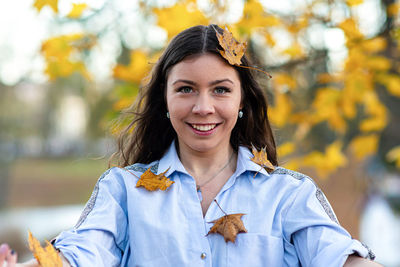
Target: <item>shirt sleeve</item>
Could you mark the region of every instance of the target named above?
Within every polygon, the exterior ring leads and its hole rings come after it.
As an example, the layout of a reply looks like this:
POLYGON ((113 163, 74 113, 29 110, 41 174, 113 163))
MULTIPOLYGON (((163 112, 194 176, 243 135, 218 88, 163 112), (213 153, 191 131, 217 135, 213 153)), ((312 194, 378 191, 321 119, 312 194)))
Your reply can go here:
POLYGON ((98 181, 89 200, 86 205, 81 217, 76 225, 73 229, 63 232, 55 239, 54 246, 60 250, 72 266, 119 266, 120 264, 123 252, 127 244, 127 233, 126 192, 122 177, 117 168, 112 168, 103 174, 98 181))
POLYGON ((284 232, 285 238, 291 242, 294 246, 302 266, 328 266, 336 267, 343 266, 349 254, 355 253, 366 259, 369 255, 369 250, 358 241, 351 238, 350 234, 342 227, 338 223, 331 207, 321 190, 309 179, 304 179, 301 183, 295 196, 284 217, 284 232))

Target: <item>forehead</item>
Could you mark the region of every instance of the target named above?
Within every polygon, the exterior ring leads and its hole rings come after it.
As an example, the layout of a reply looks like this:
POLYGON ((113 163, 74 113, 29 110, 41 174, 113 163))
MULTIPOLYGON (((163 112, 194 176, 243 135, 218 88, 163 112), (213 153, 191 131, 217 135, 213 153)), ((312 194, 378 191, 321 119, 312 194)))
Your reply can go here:
POLYGON ((174 79, 178 79, 183 77, 187 78, 198 79, 223 79, 228 78, 237 82, 240 82, 239 76, 237 70, 223 59, 219 56, 211 53, 207 53, 203 54, 200 54, 189 56, 184 59, 172 67, 169 73, 167 78, 169 82, 174 79))

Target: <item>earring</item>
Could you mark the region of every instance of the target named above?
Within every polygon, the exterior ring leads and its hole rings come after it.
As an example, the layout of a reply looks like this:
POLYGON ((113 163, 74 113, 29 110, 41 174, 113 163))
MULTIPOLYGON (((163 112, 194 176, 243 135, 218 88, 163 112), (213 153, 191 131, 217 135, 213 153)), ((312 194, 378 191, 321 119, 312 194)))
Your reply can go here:
POLYGON ((241 110, 239 110, 238 115, 239 118, 242 118, 243 116, 243 111, 241 110))
POLYGON ((170 116, 169 111, 168 113, 167 111, 166 116, 169 120, 170 116))

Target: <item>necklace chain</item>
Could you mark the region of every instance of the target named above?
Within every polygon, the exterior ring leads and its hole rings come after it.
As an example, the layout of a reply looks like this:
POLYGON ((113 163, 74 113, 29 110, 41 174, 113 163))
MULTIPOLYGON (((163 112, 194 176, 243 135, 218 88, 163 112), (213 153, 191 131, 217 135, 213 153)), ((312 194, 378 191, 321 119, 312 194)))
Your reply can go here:
POLYGON ((206 181, 200 185, 198 184, 196 184, 196 187, 197 191, 202 191, 199 189, 208 183, 216 177, 228 166, 232 159, 234 154, 234 152, 233 150, 228 161, 219 171, 206 181))

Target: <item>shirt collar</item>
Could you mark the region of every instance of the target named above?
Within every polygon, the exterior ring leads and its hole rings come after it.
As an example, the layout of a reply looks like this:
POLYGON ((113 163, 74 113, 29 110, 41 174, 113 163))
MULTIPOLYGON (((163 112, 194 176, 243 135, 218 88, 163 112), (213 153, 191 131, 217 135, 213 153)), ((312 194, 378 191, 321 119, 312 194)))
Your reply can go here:
POLYGON ((158 165, 157 175, 167 170, 168 168, 168 170, 165 175, 167 177, 175 171, 178 171, 183 173, 188 174, 181 162, 178 156, 176 149, 175 141, 173 141, 167 151, 159 161, 159 167, 158 165))
MULTIPOLYGON (((178 171, 189 175, 185 169, 178 156, 176 149, 175 141, 173 141, 167 151, 164 155, 159 161, 159 165, 158 167, 157 174, 160 174, 168 169, 165 175, 167 177, 174 172, 178 171)), ((246 171, 250 171, 257 172, 266 176, 266 177, 270 177, 267 171, 259 165, 250 160, 253 156, 250 150, 246 147, 240 145, 238 152, 237 166, 235 174, 238 176, 246 171)), ((259 178, 259 175, 255 176, 259 178)))

